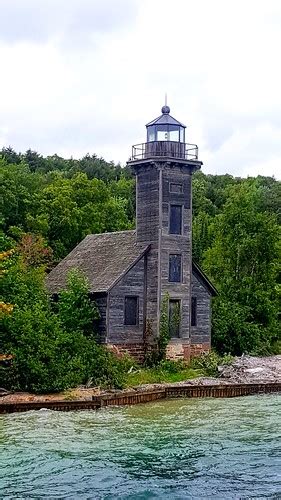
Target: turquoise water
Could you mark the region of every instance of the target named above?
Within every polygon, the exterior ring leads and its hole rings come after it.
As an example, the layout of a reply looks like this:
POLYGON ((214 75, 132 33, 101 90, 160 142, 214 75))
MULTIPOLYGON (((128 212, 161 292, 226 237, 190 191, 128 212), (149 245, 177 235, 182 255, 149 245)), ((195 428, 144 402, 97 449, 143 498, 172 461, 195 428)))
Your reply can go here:
POLYGON ((281 498, 281 395, 269 395, 229 399, 204 399, 164 401, 130 407, 108 408, 102 410, 64 413, 44 410, 0 416, 0 498, 23 498, 144 499, 165 498, 169 499, 200 498, 281 498))

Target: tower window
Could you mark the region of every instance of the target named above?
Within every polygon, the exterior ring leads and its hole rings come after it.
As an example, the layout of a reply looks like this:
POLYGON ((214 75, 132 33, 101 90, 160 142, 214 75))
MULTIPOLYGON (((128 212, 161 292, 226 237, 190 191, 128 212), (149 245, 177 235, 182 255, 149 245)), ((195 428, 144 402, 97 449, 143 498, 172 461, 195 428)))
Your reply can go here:
POLYGON ((176 282, 180 283, 182 280, 182 258, 181 254, 170 254, 169 257, 169 282, 176 282))
POLYGON ((169 230, 170 234, 182 234, 182 205, 170 205, 170 221, 169 230))
POLYGON ((191 326, 197 326, 197 299, 196 297, 192 297, 191 300, 191 326))
POLYGON ((138 325, 139 319, 139 305, 138 303, 139 301, 137 296, 125 296, 124 318, 124 325, 127 325, 134 326, 138 325))
POLYGON ((169 329, 170 337, 172 338, 179 337, 180 333, 181 315, 181 304, 179 299, 170 299, 169 302, 169 329))
POLYGON ((183 191, 183 185, 179 183, 170 183, 170 192, 173 193, 181 194, 183 191))

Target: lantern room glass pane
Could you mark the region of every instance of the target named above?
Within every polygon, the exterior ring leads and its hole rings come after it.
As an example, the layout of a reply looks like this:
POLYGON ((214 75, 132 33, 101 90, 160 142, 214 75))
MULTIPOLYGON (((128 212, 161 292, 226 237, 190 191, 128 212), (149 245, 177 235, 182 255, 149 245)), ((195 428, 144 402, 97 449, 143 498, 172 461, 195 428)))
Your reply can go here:
POLYGON ((156 140, 155 133, 155 126, 150 126, 149 128, 148 126, 147 133, 147 140, 148 142, 152 142, 156 140))
POLYGON ((169 125, 169 139, 170 141, 179 142, 179 127, 175 125, 169 125))
POLYGON ((157 135, 156 140, 159 141, 167 141, 169 140, 168 125, 156 125, 156 129, 157 135))
POLYGON ((184 143, 185 141, 185 131, 183 127, 180 127, 180 142, 184 143))

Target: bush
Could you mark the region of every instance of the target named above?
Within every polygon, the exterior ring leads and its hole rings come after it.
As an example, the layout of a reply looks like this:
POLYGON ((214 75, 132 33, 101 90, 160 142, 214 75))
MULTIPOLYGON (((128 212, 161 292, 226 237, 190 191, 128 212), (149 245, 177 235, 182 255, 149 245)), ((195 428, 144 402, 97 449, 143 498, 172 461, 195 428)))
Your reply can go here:
POLYGON ((233 358, 229 353, 223 356, 219 356, 214 350, 209 353, 202 354, 202 355, 192 359, 191 364, 190 364, 193 368, 198 369, 202 369, 206 375, 211 376, 216 376, 218 373, 218 366, 224 364, 230 364, 233 358))
POLYGON ((97 316, 97 306, 89 299, 87 282, 78 272, 72 272, 68 278, 67 288, 62 293, 61 301, 52 306, 44 287, 44 275, 40 270, 23 266, 20 260, 13 256, 11 265, 4 276, 3 282, 4 298, 8 298, 14 305, 12 313, 3 316, 0 337, 1 351, 14 355, 11 368, 6 368, 0 371, 0 386, 3 385, 8 389, 30 391, 38 393, 62 391, 67 388, 91 382, 92 384, 122 388, 125 382, 125 376, 132 362, 126 358, 119 360, 103 346, 97 344, 94 337, 93 323, 97 316))
POLYGON ((62 325, 67 331, 80 331, 87 335, 94 335, 94 323, 99 317, 99 311, 94 301, 90 300, 88 291, 89 289, 88 281, 81 272, 76 269, 69 271, 67 278, 67 285, 65 289, 61 291, 58 302, 56 304, 55 310, 56 310, 62 325))
POLYGON ((225 352, 229 352, 235 355, 241 355, 244 353, 256 355, 269 355, 272 351, 272 346, 278 338, 278 327, 277 322, 272 321, 271 325, 267 327, 261 324, 254 322, 251 313, 250 308, 237 303, 228 301, 219 297, 213 302, 212 329, 212 339, 214 348, 221 354, 225 352))

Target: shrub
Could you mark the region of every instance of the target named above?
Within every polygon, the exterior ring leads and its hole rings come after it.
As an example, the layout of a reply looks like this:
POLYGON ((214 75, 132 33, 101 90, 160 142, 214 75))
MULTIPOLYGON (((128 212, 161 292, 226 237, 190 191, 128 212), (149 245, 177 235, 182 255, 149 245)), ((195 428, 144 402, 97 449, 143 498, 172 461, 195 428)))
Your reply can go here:
POLYGON ((76 272, 70 274, 66 290, 62 292, 61 300, 53 309, 44 287, 44 276, 40 269, 25 267, 16 257, 4 277, 4 286, 5 296, 13 301, 14 307, 11 314, 3 316, 0 337, 1 351, 14 355, 11 368, 6 368, 0 371, 0 385, 4 385, 7 389, 32 391, 39 393, 61 391, 90 381, 95 385, 111 386, 120 388, 124 385, 126 373, 133 362, 126 358, 119 360, 103 346, 97 344, 94 337, 93 322, 97 317, 97 306, 89 299, 87 283, 84 278, 76 272))
POLYGON ((209 353, 205 353, 197 357, 192 359, 190 366, 196 369, 202 369, 206 375, 210 376, 214 376, 218 374, 218 366, 224 364, 230 364, 233 358, 231 355, 227 354, 223 356, 219 356, 214 350, 209 353))
POLYGON ((83 274, 77 269, 73 269, 68 273, 66 289, 62 290, 59 296, 59 300, 56 304, 55 309, 59 317, 62 326, 68 331, 80 331, 87 335, 94 335, 94 323, 99 317, 99 311, 94 301, 89 298, 89 285, 87 280, 83 274))

